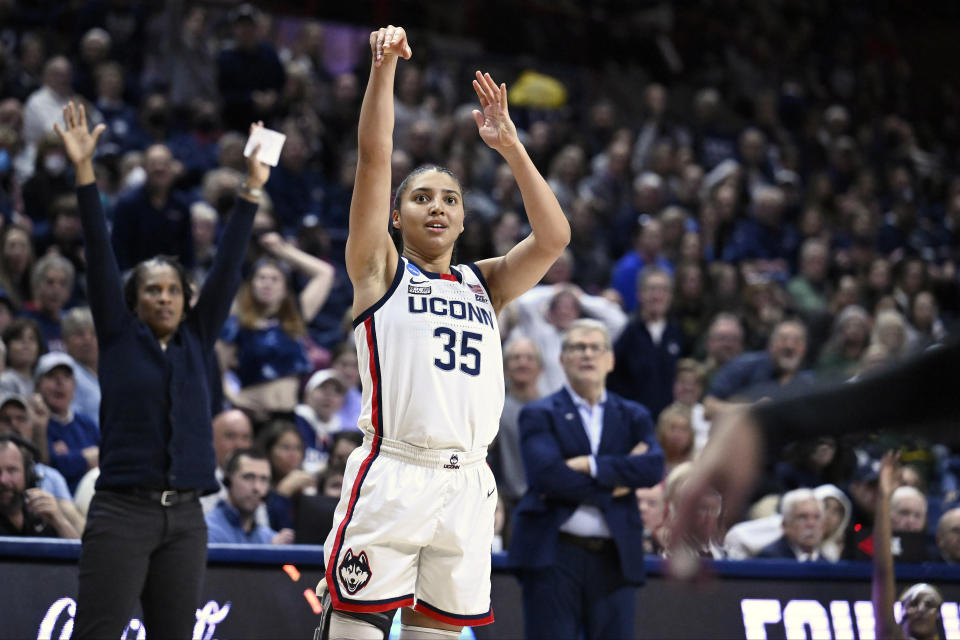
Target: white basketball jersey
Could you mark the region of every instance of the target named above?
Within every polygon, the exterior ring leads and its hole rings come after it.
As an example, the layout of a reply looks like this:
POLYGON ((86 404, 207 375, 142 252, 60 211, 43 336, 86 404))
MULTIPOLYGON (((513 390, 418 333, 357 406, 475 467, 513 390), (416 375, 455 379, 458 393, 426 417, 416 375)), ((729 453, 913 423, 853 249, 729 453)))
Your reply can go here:
POLYGON ((454 449, 466 451, 489 445, 496 435, 504 399, 504 379, 499 329, 487 286, 478 268, 472 264, 451 267, 452 275, 425 272, 401 255, 393 282, 384 297, 353 321, 363 392, 359 427, 367 433, 430 449, 454 449))

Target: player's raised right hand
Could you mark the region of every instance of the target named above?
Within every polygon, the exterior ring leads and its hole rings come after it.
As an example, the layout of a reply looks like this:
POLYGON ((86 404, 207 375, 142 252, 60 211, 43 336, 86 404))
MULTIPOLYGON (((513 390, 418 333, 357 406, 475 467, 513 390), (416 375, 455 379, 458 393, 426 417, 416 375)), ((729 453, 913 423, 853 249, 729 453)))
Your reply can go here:
POLYGON ((379 68, 384 61, 396 56, 409 60, 412 56, 412 50, 409 44, 405 30, 401 27, 396 27, 391 24, 376 31, 371 32, 369 41, 374 60, 374 65, 379 68))

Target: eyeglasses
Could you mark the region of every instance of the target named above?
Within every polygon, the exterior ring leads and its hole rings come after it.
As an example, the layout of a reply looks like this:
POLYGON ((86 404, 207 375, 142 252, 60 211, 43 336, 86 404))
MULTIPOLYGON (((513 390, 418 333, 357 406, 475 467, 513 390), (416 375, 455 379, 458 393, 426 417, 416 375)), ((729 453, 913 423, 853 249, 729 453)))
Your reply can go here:
POLYGON ((573 353, 578 354, 590 353, 592 355, 602 354, 608 350, 608 346, 604 344, 576 342, 578 343, 568 343, 563 346, 563 350, 573 353))

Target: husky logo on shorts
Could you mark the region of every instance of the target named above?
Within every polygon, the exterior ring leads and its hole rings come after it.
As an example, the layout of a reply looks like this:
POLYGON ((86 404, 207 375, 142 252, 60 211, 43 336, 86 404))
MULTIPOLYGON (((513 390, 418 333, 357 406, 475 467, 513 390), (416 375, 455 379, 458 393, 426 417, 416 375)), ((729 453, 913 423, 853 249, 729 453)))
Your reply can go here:
POLYGON ((459 469, 459 463, 458 465, 459 459, 456 454, 452 454, 449 460, 449 464, 444 465, 444 469, 459 469))
POLYGON ((349 594, 353 595, 366 586, 372 575, 366 553, 362 551, 357 555, 353 554, 352 549, 348 549, 341 562, 338 568, 338 574, 341 582, 344 586, 349 594))

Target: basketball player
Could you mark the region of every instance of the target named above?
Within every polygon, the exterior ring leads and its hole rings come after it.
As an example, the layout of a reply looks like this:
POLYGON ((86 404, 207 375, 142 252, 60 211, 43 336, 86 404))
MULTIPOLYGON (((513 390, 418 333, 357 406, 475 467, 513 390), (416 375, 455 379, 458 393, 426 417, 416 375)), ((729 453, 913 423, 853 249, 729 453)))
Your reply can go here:
POLYGON ((363 403, 359 424, 365 433, 364 444, 350 456, 333 528, 325 544, 326 584, 334 611, 329 619, 329 638, 385 638, 396 608, 402 608, 401 638, 457 638, 462 627, 492 623, 490 604, 490 549, 497 498, 494 477, 485 462, 486 448, 495 435, 504 398, 501 350, 496 316, 504 305, 537 283, 569 242, 570 230, 558 201, 527 155, 508 113, 506 85, 497 85, 489 74, 477 73, 473 84, 482 109, 473 112, 481 138, 507 162, 519 185, 533 232, 504 256, 457 266, 451 264, 454 245, 464 226, 464 206, 461 185, 449 171, 432 165, 415 170, 399 185, 389 217, 392 139, 394 119, 393 86, 398 57, 409 59, 412 53, 403 28, 388 26, 370 34, 373 62, 360 114, 358 160, 346 254, 348 273, 354 287, 354 330, 362 375, 363 403), (399 235, 399 252, 388 231, 399 235))
POLYGON ((914 584, 903 592, 900 597, 903 613, 900 624, 897 623, 894 611, 895 577, 893 555, 891 549, 892 528, 890 514, 891 498, 897 484, 896 479, 899 471, 897 456, 894 452, 888 452, 883 458, 879 474, 879 490, 877 494, 875 524, 873 531, 873 563, 872 596, 875 624, 875 637, 899 640, 911 639, 920 640, 931 640, 939 638, 940 612, 943 598, 938 589, 927 583, 914 584))

